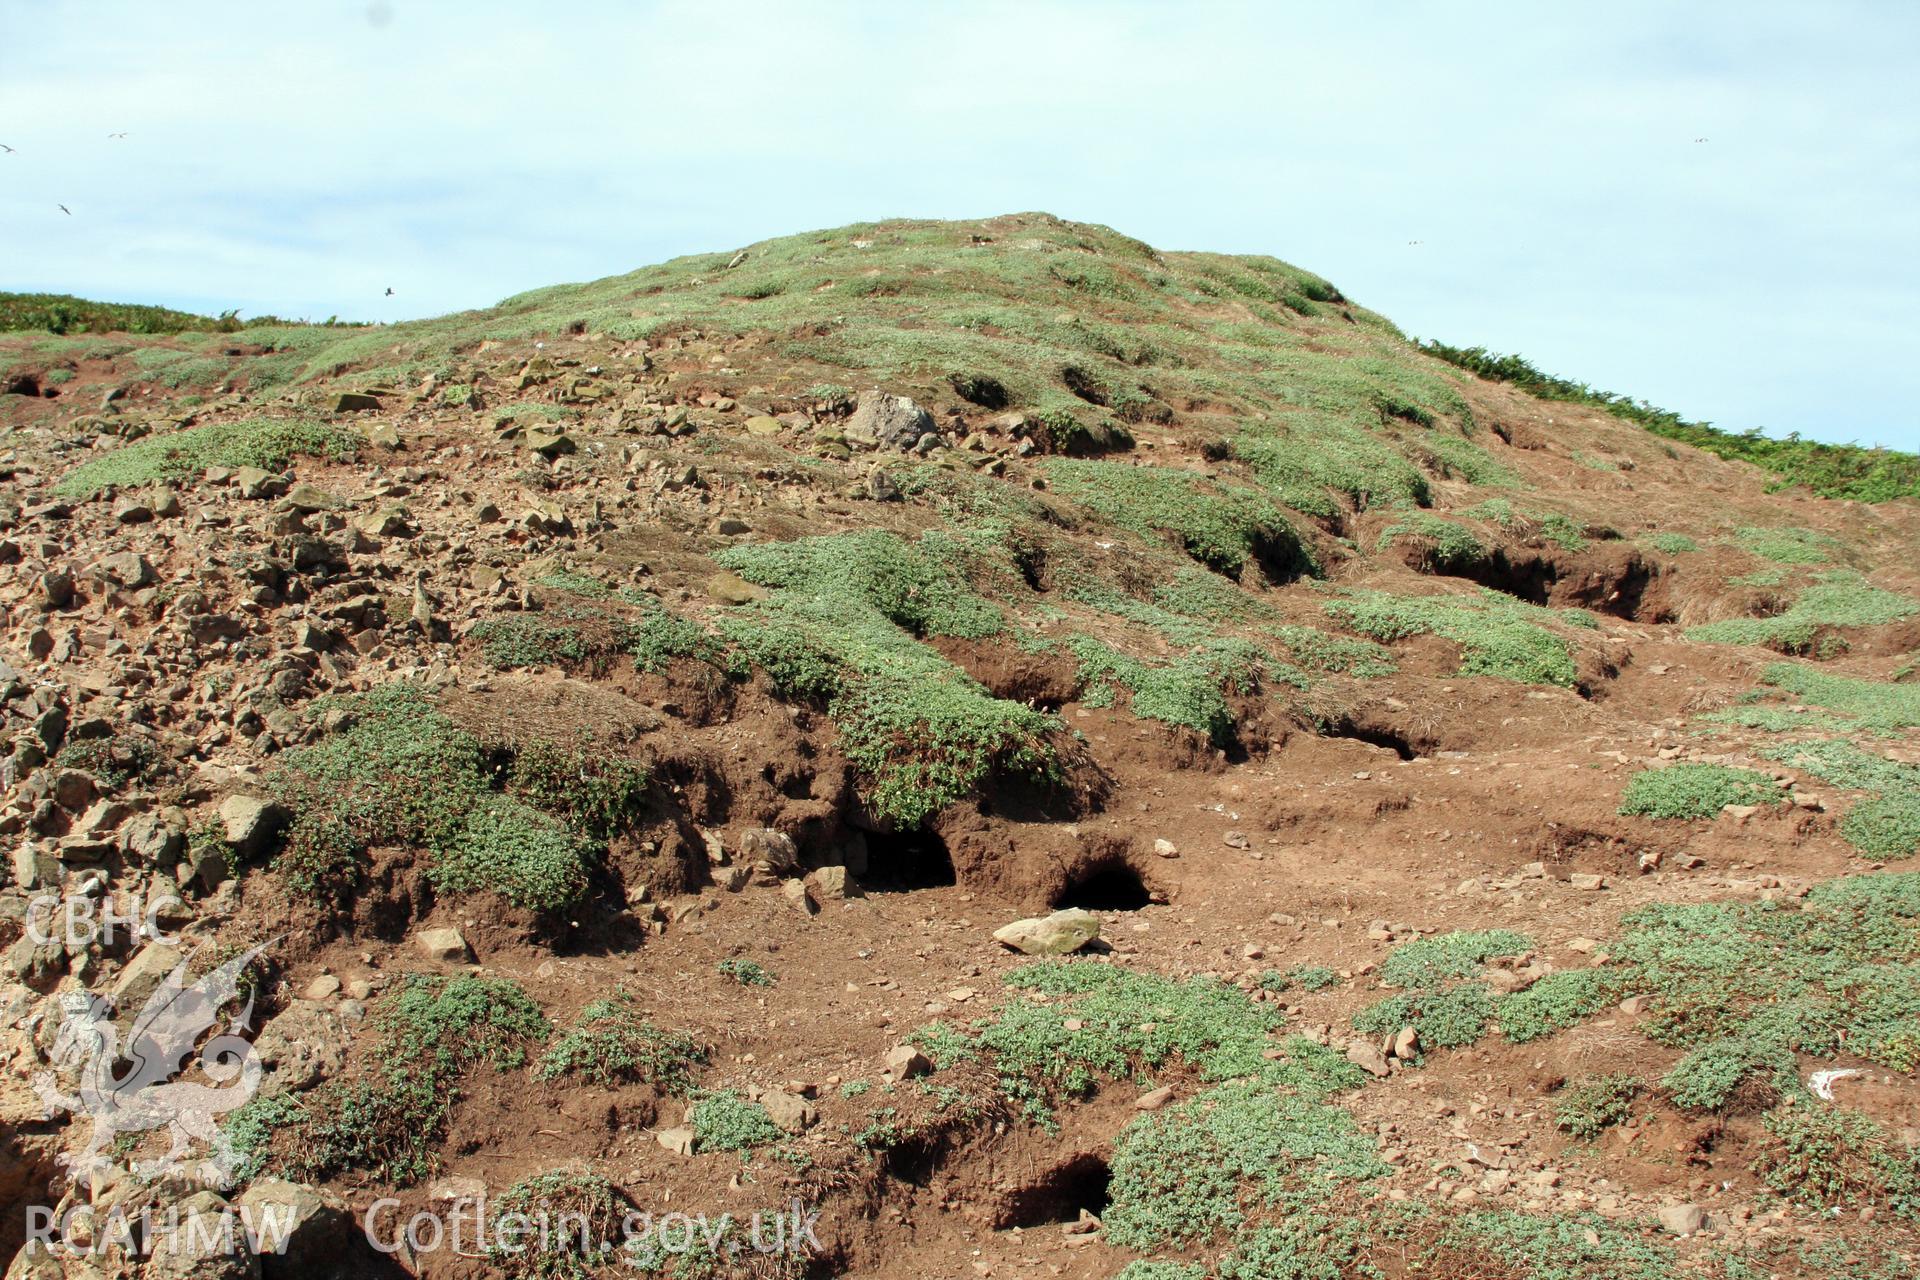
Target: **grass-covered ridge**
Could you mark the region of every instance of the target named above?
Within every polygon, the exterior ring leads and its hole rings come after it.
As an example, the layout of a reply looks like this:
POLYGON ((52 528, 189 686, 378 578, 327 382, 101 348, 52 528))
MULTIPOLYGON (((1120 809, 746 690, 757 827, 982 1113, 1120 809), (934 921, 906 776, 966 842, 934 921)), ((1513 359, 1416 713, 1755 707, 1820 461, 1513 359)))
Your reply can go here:
POLYGON ((1800 439, 1796 433, 1780 440, 1762 435, 1757 428, 1739 434, 1683 419, 1680 415, 1645 402, 1544 373, 1521 356, 1496 354, 1482 347, 1459 348, 1437 341, 1422 341, 1421 350, 1488 380, 1510 383, 1542 399, 1587 404, 1638 424, 1656 435, 1706 450, 1723 458, 1751 463, 1773 474, 1776 487, 1802 486, 1824 497, 1882 502, 1901 497, 1920 497, 1920 456, 1890 449, 1828 444, 1800 439))
POLYGON ((1573 686, 1579 675, 1565 628, 1593 629, 1597 624, 1593 616, 1577 610, 1555 610, 1532 605, 1487 589, 1473 596, 1401 596, 1373 590, 1350 590, 1322 606, 1329 617, 1368 638, 1386 643, 1432 633, 1460 645, 1459 674, 1493 676, 1528 683, 1573 686))
POLYGON ((158 306, 101 302, 61 294, 0 292, 0 332, 43 332, 59 335, 88 333, 169 334, 188 332, 234 332, 251 323, 280 324, 271 317, 242 322, 231 312, 215 318, 158 306))

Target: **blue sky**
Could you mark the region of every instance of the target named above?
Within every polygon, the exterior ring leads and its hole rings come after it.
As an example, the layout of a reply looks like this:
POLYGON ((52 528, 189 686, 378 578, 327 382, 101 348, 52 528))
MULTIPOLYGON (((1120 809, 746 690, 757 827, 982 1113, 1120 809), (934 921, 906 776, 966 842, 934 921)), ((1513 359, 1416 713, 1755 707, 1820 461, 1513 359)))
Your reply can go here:
POLYGON ((1164 248, 1269 252, 1319 272, 1414 334, 1523 352, 1541 366, 1724 425, 1920 449, 1920 104, 1920 7, 1907 3, 1207 3, 1048 2, 520 4, 321 0, 286 5, 0 0, 0 144, 0 286, 219 310, 394 320, 489 304, 513 292, 811 228, 890 216, 961 217, 1033 209, 1109 224, 1164 248))

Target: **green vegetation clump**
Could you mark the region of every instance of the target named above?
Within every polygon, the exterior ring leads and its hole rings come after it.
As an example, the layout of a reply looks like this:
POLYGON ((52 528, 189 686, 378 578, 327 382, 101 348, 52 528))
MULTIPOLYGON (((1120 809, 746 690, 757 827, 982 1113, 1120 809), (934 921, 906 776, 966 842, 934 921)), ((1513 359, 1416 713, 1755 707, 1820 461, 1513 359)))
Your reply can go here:
POLYGON ((1300 1036, 1283 1042, 1281 1056, 1267 1056, 1285 1016, 1226 983, 1205 977, 1181 981, 1092 962, 1060 961, 1024 966, 1006 979, 1018 995, 989 1018, 961 1028, 937 1022, 914 1035, 942 1070, 964 1062, 984 1063, 1028 1119, 1050 1127, 1057 1100, 1088 1096, 1101 1079, 1147 1080, 1177 1057, 1211 1088, 1128 1126, 1115 1143, 1109 1208, 1103 1216, 1105 1238, 1119 1247, 1147 1249, 1213 1237, 1237 1229, 1253 1204, 1299 1208, 1317 1203, 1343 1183, 1382 1176, 1388 1171, 1349 1113, 1326 1102, 1333 1093, 1360 1084, 1363 1075, 1334 1051, 1300 1036))
POLYGON ((993 1066, 1005 1092, 1035 1121, 1050 1122, 1054 1099, 1086 1097, 1100 1078, 1135 1078, 1163 1065, 1176 1054, 1210 1083, 1244 1076, 1320 1100, 1361 1081, 1362 1075, 1336 1053, 1301 1036, 1284 1041, 1285 1057, 1264 1056, 1285 1017, 1273 1006, 1255 1003, 1234 986, 1205 977, 1181 981, 1092 962, 1064 961, 1023 966, 1006 977, 1009 988, 1047 1000, 1017 998, 1001 1008, 993 1019, 958 1028, 936 1022, 913 1036, 941 1068, 979 1059, 993 1066))
POLYGON ((551 910, 581 898, 598 853, 591 837, 515 796, 495 790, 481 742, 452 723, 416 686, 395 682, 365 694, 328 702, 343 715, 340 727, 318 743, 287 753, 273 778, 274 789, 293 814, 279 862, 298 888, 344 892, 356 879, 369 848, 388 845, 419 846, 432 854, 428 877, 445 890, 492 889, 515 906, 551 910))
POLYGON ((772 987, 777 979, 757 962, 736 957, 729 957, 718 962, 716 968, 721 975, 730 978, 741 985, 751 987, 772 987))
POLYGON ((294 1109, 283 1099, 256 1099, 247 1106, 271 1108, 281 1134, 265 1164, 282 1166, 297 1181, 319 1181, 349 1170, 361 1170, 377 1179, 405 1185, 430 1174, 452 1108, 469 1074, 486 1064, 504 1072, 524 1065, 529 1047, 545 1040, 550 1028, 531 999, 511 980, 471 975, 446 978, 411 973, 376 1009, 369 1023, 377 1038, 367 1060, 373 1069, 364 1079, 328 1081, 294 1109))
POLYGON ((719 557, 723 564, 774 593, 769 598, 729 613, 719 627, 740 661, 762 668, 782 696, 823 701, 841 731, 844 749, 867 783, 867 803, 878 816, 901 827, 914 828, 948 804, 971 795, 996 772, 1054 783, 1061 769, 1057 740, 1065 731, 1057 716, 993 694, 925 643, 924 637, 983 638, 1005 627, 1000 610, 973 592, 955 566, 977 558, 973 550, 950 535, 928 534, 915 544, 878 531, 736 548, 719 557))
POLYGON ((71 768, 93 774, 105 790, 116 790, 148 777, 160 765, 153 744, 147 739, 123 732, 103 737, 71 740, 54 756, 54 764, 62 768, 71 768))
POLYGON ((1450 1214, 1430 1246, 1436 1253, 1486 1257, 1492 1264, 1485 1274, 1513 1274, 1533 1280, 1671 1280, 1678 1272, 1671 1248, 1651 1237, 1598 1215, 1531 1214, 1505 1210, 1484 1210, 1450 1214))
POLYGON ((1434 986, 1446 979, 1469 977, 1491 958, 1521 955, 1532 947, 1532 940, 1525 935, 1507 930, 1481 930, 1477 931, 1456 931, 1413 940, 1395 947, 1381 966, 1380 979, 1390 985, 1409 988, 1434 986))
POLYGON ((1636 1076, 1615 1074, 1589 1078, 1566 1088, 1557 1097, 1554 1113, 1557 1126, 1579 1140, 1591 1140, 1608 1128, 1622 1123, 1631 1116, 1633 1103, 1642 1091, 1642 1084, 1636 1076))
POLYGON ((762 1105, 750 1102, 727 1090, 699 1093, 687 1112, 687 1123, 694 1130, 696 1150, 746 1153, 778 1142, 785 1136, 762 1105))
POLYGON ((55 493, 68 498, 89 498, 109 489, 196 478, 206 468, 252 466, 276 472, 300 455, 336 459, 351 455, 359 439, 341 428, 305 419, 249 419, 241 421, 212 423, 145 437, 79 464, 56 484, 55 493))
POLYGON ((498 1273, 512 1280, 589 1280, 625 1270, 614 1263, 625 1256, 612 1252, 621 1238, 632 1202, 606 1178, 583 1170, 556 1170, 521 1179, 492 1201, 487 1258, 498 1273))
POLYGON ((1775 663, 1764 670, 1761 682, 1793 697, 1795 701, 1829 709, 1846 718, 1834 726, 1848 731, 1867 730, 1888 732, 1920 726, 1920 685, 1890 683, 1842 676, 1800 663, 1775 663))
POLYGON ((1482 347, 1457 348, 1434 340, 1418 343, 1423 351, 1489 380, 1511 383, 1542 399, 1585 403, 1636 423, 1658 436, 1694 446, 1728 459, 1748 462, 1774 474, 1774 488, 1800 485, 1821 496, 1875 503, 1902 497, 1920 497, 1920 456, 1893 450, 1801 440, 1796 432, 1781 440, 1764 436, 1756 429, 1737 434, 1713 428, 1710 424, 1686 421, 1676 413, 1566 379, 1544 374, 1521 356, 1495 354, 1482 347))
POLYGON ((1388 1035, 1406 1026, 1414 1027, 1424 1048, 1454 1048, 1477 1042, 1496 1020, 1509 1041, 1524 1042, 1574 1024, 1617 997, 1614 975, 1599 970, 1570 970, 1547 974, 1522 990, 1498 997, 1476 975, 1490 959, 1522 955, 1533 947, 1529 937, 1506 930, 1455 931, 1396 946, 1380 968, 1382 982, 1405 990, 1361 1009, 1353 1018, 1354 1028, 1367 1034, 1388 1035))
POLYGON ((532 580, 534 585, 565 592, 595 600, 606 599, 613 595, 613 588, 593 575, 573 570, 557 569, 538 576, 532 580))
POLYGON ((1058 492, 1117 525, 1147 535, 1167 533, 1195 560, 1221 574, 1238 575, 1250 559, 1291 578, 1313 569, 1311 555, 1281 510, 1257 490, 1219 483, 1197 473, 1166 468, 1084 459, 1056 458, 1045 463, 1046 478, 1058 492))
POLYGON ((539 1060, 535 1074, 544 1081, 564 1076, 578 1078, 603 1087, 634 1081, 651 1083, 665 1093, 683 1095, 691 1089, 695 1070, 709 1059, 706 1048, 685 1034, 663 1030, 641 1015, 630 996, 623 992, 591 1002, 583 1008, 572 1028, 555 1041, 539 1060))
POLYGON ((1786 565, 1807 565, 1827 563, 1842 546, 1836 538, 1809 529, 1790 527, 1773 528, 1755 527, 1741 527, 1734 532, 1732 540, 1738 546, 1763 559, 1786 565))
POLYGON ((1233 457, 1246 464, 1256 481, 1284 505, 1309 516, 1329 520, 1341 512, 1341 498, 1355 510, 1400 503, 1425 506, 1432 500, 1428 478, 1393 442, 1374 429, 1343 420, 1344 414, 1308 413, 1246 428, 1231 444, 1233 457))
POLYGON ((1280 676, 1284 670, 1251 642, 1223 638, 1202 644, 1169 664, 1154 666, 1120 653, 1090 636, 1074 635, 1066 643, 1079 661, 1078 676, 1087 705, 1109 705, 1114 687, 1130 692, 1132 710, 1135 715, 1202 732, 1221 746, 1231 741, 1234 723, 1226 694, 1248 694, 1257 689, 1263 669, 1280 676))
POLYGON ((1699 547, 1698 542, 1690 536, 1674 532, 1659 532, 1648 537, 1647 541, 1654 549, 1667 554, 1680 554, 1697 551, 1699 547))
POLYGON ((1375 551, 1384 551, 1398 541, 1407 540, 1415 545, 1423 571, 1461 576, 1486 562, 1490 554, 1487 546, 1470 527, 1424 512, 1409 512, 1381 532, 1375 551))
POLYGON ((1709 764, 1678 764, 1638 772, 1628 781, 1618 811, 1623 815, 1670 819, 1702 819, 1716 817, 1725 806, 1779 804, 1786 798, 1773 778, 1752 770, 1709 764))
POLYGON ((1873 1118, 1851 1109, 1797 1099, 1768 1112, 1762 1121, 1770 1139, 1753 1164, 1754 1171, 1768 1187, 1787 1198, 1821 1210, 1855 1209, 1882 1204, 1904 1219, 1920 1218, 1920 1152, 1895 1144, 1873 1118))
POLYGON ((1711 643, 1764 645, 1786 653, 1809 653, 1821 648, 1820 657, 1836 642, 1823 634, 1829 629, 1880 625, 1904 620, 1920 613, 1920 601, 1873 586, 1855 573, 1835 570, 1804 590, 1785 612, 1769 617, 1725 619, 1688 628, 1684 635, 1689 640, 1711 643))
POLYGON ((1333 634, 1311 627, 1296 625, 1283 625, 1274 629, 1274 633, 1287 650, 1294 663, 1310 671, 1348 675, 1360 679, 1369 679, 1394 674, 1399 668, 1389 651, 1373 642, 1333 634))
POLYGON ((1575 625, 1591 625, 1591 617, 1529 605, 1489 590, 1474 596, 1401 596, 1370 590, 1353 590, 1322 606, 1329 616, 1365 636, 1388 643, 1414 635, 1434 633, 1461 646, 1460 674, 1493 676, 1528 683, 1570 686, 1577 681, 1577 670, 1567 641, 1542 624, 1550 621, 1575 625))
POLYGON ((1841 835, 1864 853, 1882 859, 1903 859, 1920 850, 1920 766, 1892 760, 1840 740, 1794 743, 1771 749, 1767 754, 1775 760, 1810 773, 1834 785, 1872 793, 1852 807, 1840 822, 1841 835))
POLYGON ((576 628, 535 613, 507 613, 484 619, 473 627, 470 633, 480 644, 489 663, 500 669, 544 666, 584 660, 588 655, 587 643, 576 628))
POLYGON ((1117 1137, 1111 1162, 1110 1203, 1101 1220, 1106 1242, 1120 1248, 1150 1250, 1205 1242, 1243 1227, 1251 1210, 1277 1210, 1290 1215, 1320 1206, 1343 1185, 1385 1176, 1390 1170, 1378 1158, 1375 1143, 1344 1109, 1252 1079, 1236 1079, 1134 1121, 1117 1137))
POLYGON ((1920 874, 1882 874, 1829 881, 1814 888, 1799 906, 1766 902, 1648 906, 1625 917, 1608 966, 1619 973, 1621 989, 1655 997, 1653 1012, 1639 1025, 1652 1040, 1688 1052, 1661 1083, 1680 1106, 1719 1107, 1748 1079, 1763 1071, 1774 1088, 1789 1095, 1799 1091, 1795 1053, 1829 1059, 1842 1051, 1904 1073, 1920 1067, 1920 915, 1920 874))

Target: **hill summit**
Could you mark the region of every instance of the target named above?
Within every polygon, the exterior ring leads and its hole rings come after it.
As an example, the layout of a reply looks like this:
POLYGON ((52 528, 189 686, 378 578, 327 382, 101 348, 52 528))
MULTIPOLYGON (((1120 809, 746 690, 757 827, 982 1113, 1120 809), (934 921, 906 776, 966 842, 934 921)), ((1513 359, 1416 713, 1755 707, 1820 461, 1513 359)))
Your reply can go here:
MULTIPOLYGON (((496 1213, 573 1210, 603 1228, 635 1209, 735 1216, 797 1200, 820 1210, 818 1247, 752 1260, 760 1275, 882 1274, 965 1252, 980 1273, 1115 1276, 1446 1274, 1655 1277, 1726 1264, 1819 1276, 1843 1256, 1898 1267, 1920 1196, 1910 1117, 1920 1031, 1920 878, 1883 866, 1920 848, 1920 534, 1910 456, 1731 436, 1481 351, 1414 342, 1324 278, 1270 257, 1163 252, 1105 228, 1026 213, 970 222, 881 222, 790 236, 397 326, 246 324, 44 301, 18 314, 172 331, 0 335, 0 724, 11 865, 0 893, 2 1052, 53 1071, 63 992, 113 991, 126 1017, 180 954, 101 938, 52 944, 27 924, 45 902, 127 900, 224 958, 281 938, 249 971, 266 1083, 224 1123, 239 1165, 216 1194, 136 1175, 169 1144, 145 1131, 108 1151, 85 1185, 58 1158, 86 1148, 89 1129, 0 1098, 1 1199, 18 1206, 183 1204, 202 1215, 289 1194, 315 1208, 298 1268, 348 1256, 338 1224, 389 1192, 412 1212, 482 1188, 496 1213)), ((699 1250, 637 1249, 655 1273, 706 1276, 751 1246, 723 1233, 699 1250)), ((588 1248, 490 1257, 514 1277, 613 1274, 588 1248)), ((472 1274, 470 1257, 425 1250, 407 1264, 421 1275, 472 1274)), ((28 1241, 20 1275, 84 1274, 28 1241)))

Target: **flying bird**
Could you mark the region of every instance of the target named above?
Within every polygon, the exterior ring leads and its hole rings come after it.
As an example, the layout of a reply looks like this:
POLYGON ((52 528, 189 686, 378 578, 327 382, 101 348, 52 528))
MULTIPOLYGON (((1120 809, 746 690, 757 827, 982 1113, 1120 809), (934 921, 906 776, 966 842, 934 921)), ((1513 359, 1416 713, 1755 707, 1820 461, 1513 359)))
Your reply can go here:
POLYGON ((124 132, 113 132, 108 135, 109 139, 123 139, 129 137, 128 133, 123 131, 124 132))
POLYGON ((15 153, 15 149, 10 146, 4 144, 0 144, 0 152, 11 154, 15 153))
POLYGON ((1703 137, 1696 137, 1693 141, 1697 144, 1710 142, 1710 139, 1703 137))
POLYGON ((394 290, 390 287, 385 288, 385 296, 389 297, 394 296, 394 290))
POLYGON ((64 215, 71 216, 71 211, 63 204, 58 204, 57 206, 64 215))

